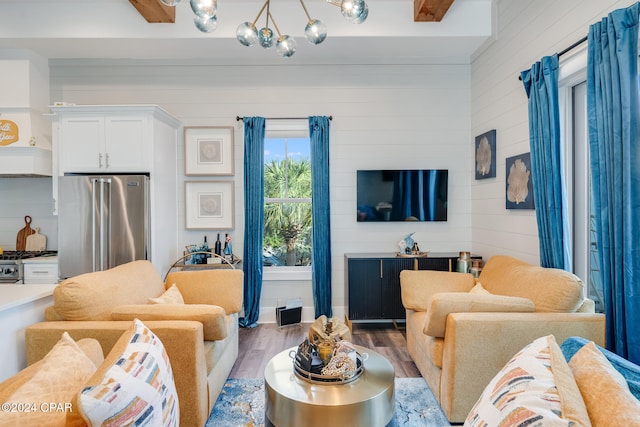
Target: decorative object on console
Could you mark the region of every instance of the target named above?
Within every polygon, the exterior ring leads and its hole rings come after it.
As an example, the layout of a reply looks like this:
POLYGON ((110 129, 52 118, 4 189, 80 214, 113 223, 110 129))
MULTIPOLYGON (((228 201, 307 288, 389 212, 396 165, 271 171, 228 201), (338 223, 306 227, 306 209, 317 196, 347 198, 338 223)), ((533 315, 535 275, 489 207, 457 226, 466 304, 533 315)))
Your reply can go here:
POLYGON ((478 136, 475 139, 475 179, 477 180, 496 177, 496 130, 494 129, 478 136))
POLYGON ((456 270, 457 272, 468 273, 471 266, 471 259, 470 252, 466 252, 462 251, 459 254, 459 258, 457 259, 456 270))
POLYGON ((233 181, 225 181, 223 182, 185 182, 185 207, 186 211, 185 220, 187 229, 229 229, 233 228, 233 181))
POLYGON ((184 133, 185 155, 185 175, 191 176, 204 175, 233 175, 234 169, 234 161, 233 150, 234 136, 232 127, 185 127, 184 133))
MULTIPOLYGON (((248 47, 257 43, 265 49, 271 48, 275 43, 277 53, 283 57, 290 57, 296 52, 296 42, 293 37, 281 33, 273 18, 270 8, 272 0, 266 0, 253 22, 244 22, 237 27, 236 36, 239 43, 248 47), (265 11, 266 22, 264 27, 259 30, 255 25, 265 11), (269 26, 269 20, 273 25, 278 36, 276 40, 273 30, 269 26)), ((190 0, 191 9, 195 13, 194 24, 202 32, 209 33, 217 29, 217 0, 190 0)), ((330 4, 340 7, 343 16, 351 23, 360 24, 368 18, 368 6, 364 0, 325 0, 330 4)), ((320 44, 327 36, 327 27, 323 22, 317 19, 311 18, 303 0, 299 0, 307 19, 307 24, 305 28, 305 38, 313 45, 320 44)), ((161 0, 166 6, 176 6, 181 0, 161 0)))
POLYGON ((506 159, 506 209, 534 209, 533 188, 533 183, 531 175, 531 165, 530 152, 515 156, 506 159))

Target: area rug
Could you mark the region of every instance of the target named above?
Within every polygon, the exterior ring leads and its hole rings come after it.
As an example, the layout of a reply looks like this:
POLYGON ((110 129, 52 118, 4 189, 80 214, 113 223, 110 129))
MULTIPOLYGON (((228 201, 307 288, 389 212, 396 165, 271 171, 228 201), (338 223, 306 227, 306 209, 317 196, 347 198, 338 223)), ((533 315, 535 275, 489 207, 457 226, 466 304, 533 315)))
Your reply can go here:
MULTIPOLYGON (((244 379, 228 379, 210 415, 205 427, 263 427, 265 423, 264 384, 263 379, 244 379)), ((387 426, 396 427, 404 426, 419 427, 442 427, 450 425, 423 378, 395 378, 395 391, 396 409, 394 419, 387 426)))

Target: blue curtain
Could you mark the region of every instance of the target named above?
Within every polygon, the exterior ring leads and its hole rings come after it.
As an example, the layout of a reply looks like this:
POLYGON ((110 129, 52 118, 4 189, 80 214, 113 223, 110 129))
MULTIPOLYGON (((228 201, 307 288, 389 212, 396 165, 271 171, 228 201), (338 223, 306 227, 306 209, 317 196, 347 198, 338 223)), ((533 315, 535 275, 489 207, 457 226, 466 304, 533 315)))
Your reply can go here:
POLYGON ((590 27, 588 38, 587 107, 593 199, 600 266, 603 286, 606 321, 606 342, 609 349, 635 363, 640 363, 640 264, 640 161, 638 125, 639 104, 638 87, 638 22, 640 4, 636 3, 629 8, 617 10, 590 27))
POLYGON ((569 223, 560 137, 560 123, 558 85, 558 55, 544 57, 530 68, 520 74, 529 100, 528 105, 531 165, 531 174, 540 248, 540 261, 542 266, 563 269, 571 272, 571 250, 569 230, 569 223))
POLYGON ((330 120, 325 116, 310 116, 308 120, 310 133, 312 176, 312 220, 313 224, 312 231, 313 250, 312 257, 312 287, 314 299, 315 317, 319 318, 322 314, 332 318, 332 302, 331 279, 332 272, 331 261, 330 214, 329 165, 329 142, 330 120))
POLYGON ((264 218, 264 153, 265 119, 261 117, 244 117, 244 237, 243 263, 244 279, 244 317, 240 319, 240 326, 251 328, 257 326, 260 308, 260 299, 262 284, 262 275, 263 271, 262 258, 264 218))

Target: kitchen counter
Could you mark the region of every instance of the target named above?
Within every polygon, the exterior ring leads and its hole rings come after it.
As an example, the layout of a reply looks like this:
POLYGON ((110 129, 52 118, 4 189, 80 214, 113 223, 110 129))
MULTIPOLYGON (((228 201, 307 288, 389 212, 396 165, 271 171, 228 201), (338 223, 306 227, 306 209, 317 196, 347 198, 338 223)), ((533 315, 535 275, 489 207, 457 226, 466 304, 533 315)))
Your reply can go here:
POLYGON ((24 331, 29 326, 35 323, 43 321, 45 308, 53 304, 53 290, 56 284, 20 285, 0 285, 0 324, 4 325, 0 332, 0 346, 3 350, 0 354, 0 382, 12 376, 26 366, 26 361, 24 331))
POLYGON ((58 261, 58 257, 56 256, 39 256, 41 257, 28 258, 21 261, 23 264, 38 263, 57 263, 58 261))

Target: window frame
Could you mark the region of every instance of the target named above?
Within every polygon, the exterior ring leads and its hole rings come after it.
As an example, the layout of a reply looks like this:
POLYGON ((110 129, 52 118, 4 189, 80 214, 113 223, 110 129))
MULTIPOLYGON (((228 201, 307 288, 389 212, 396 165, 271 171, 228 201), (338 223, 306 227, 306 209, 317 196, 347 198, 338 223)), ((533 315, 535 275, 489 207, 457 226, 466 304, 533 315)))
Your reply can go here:
MULTIPOLYGON (((585 43, 560 60, 558 85, 559 89, 560 123, 563 152, 563 166, 565 170, 566 189, 571 238, 573 273, 582 279, 585 286, 585 293, 589 297, 590 283, 590 261, 589 217, 590 213, 589 178, 590 169, 589 160, 589 147, 576 149, 574 126, 574 88, 586 82, 587 69, 587 44, 585 43)), ((588 138, 586 128, 584 137, 588 138)))
MULTIPOLYGON (((278 138, 306 138, 310 139, 308 123, 307 120, 294 119, 292 120, 267 120, 265 124, 265 139, 278 138)), ((263 281, 310 281, 312 278, 312 266, 263 266, 263 281)), ((266 203, 266 197, 262 204, 266 203)))

